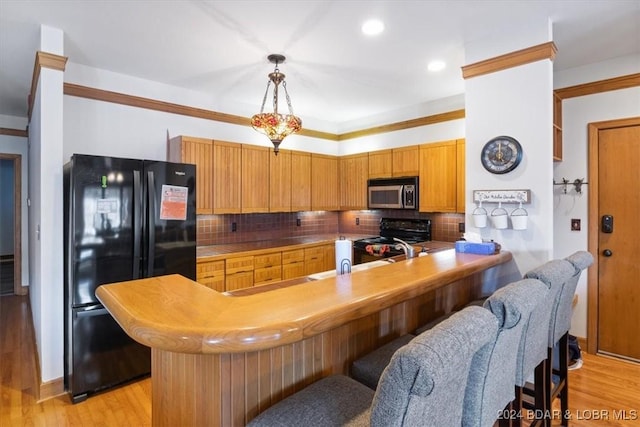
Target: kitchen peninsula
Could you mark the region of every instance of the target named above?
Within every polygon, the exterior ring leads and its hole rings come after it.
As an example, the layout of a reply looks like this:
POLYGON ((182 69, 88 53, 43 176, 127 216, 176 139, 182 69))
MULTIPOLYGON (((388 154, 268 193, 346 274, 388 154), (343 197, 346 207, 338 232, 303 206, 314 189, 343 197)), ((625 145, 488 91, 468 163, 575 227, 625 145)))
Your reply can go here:
POLYGON ((354 273, 243 296, 220 293, 178 275, 164 276, 100 286, 97 296, 128 334, 139 342, 152 348, 152 421, 154 426, 191 425, 243 425, 269 406, 322 377, 337 373, 347 374, 351 361, 381 345, 477 297, 487 272, 499 268, 513 259, 508 251, 489 256, 456 253, 453 249, 354 273))

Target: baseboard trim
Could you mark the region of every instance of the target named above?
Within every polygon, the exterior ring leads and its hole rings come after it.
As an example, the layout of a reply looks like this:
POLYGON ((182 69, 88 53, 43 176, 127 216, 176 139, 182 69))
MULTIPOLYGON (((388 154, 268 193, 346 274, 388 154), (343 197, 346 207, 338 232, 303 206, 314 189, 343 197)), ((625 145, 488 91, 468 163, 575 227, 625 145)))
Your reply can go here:
POLYGON ((64 386, 64 380, 62 377, 53 380, 42 383, 40 383, 39 390, 38 403, 61 395, 65 393, 64 386))

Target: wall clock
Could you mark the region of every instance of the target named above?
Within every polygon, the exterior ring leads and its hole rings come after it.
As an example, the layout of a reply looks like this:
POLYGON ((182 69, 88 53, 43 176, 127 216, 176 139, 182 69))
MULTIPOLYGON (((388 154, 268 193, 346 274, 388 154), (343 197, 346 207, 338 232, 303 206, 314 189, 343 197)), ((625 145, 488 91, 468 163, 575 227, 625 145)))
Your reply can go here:
POLYGON ((523 152, 521 145, 516 139, 508 136, 499 136, 492 139, 485 144, 481 153, 481 162, 485 169, 490 172, 496 174, 505 174, 515 169, 519 164, 522 158, 523 152))

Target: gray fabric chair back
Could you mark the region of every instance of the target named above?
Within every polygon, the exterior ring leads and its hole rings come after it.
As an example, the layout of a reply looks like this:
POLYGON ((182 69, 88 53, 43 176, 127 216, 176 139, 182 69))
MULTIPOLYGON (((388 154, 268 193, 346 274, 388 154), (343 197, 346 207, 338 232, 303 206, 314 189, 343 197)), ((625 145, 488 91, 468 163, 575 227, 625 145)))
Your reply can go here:
POLYGON ((479 351, 491 351, 497 336, 498 322, 495 316, 481 307, 468 307, 456 313, 446 320, 420 335, 396 352, 383 372, 373 399, 371 410, 371 426, 432 426, 436 427, 461 425, 464 396, 469 372, 473 357, 479 351))
POLYGON ((484 303, 484 307, 493 313, 498 320, 499 330, 493 349, 489 352, 479 352, 474 356, 470 371, 465 396, 462 426, 467 427, 480 427, 493 425, 499 413, 515 397, 514 390, 516 372, 517 354, 523 330, 527 325, 531 316, 531 312, 544 300, 548 292, 547 286, 536 280, 522 280, 510 284, 495 291, 484 303))
POLYGON ((573 296, 577 282, 577 276, 572 287, 570 282, 575 275, 576 271, 575 267, 567 260, 552 260, 526 273, 525 277, 538 279, 552 287, 558 287, 558 293, 552 308, 549 324, 547 347, 553 347, 563 334, 567 332, 570 325, 571 315, 571 307, 573 296), (562 326, 559 324, 566 324, 567 328, 561 331, 562 326))
POLYGON ((583 251, 579 251, 565 258, 574 268, 574 273, 565 283, 562 289, 559 300, 558 307, 555 317, 555 321, 551 325, 552 329, 550 332, 554 345, 566 333, 570 330, 571 326, 573 299, 579 279, 583 270, 589 267, 593 262, 593 257, 589 252, 583 251))

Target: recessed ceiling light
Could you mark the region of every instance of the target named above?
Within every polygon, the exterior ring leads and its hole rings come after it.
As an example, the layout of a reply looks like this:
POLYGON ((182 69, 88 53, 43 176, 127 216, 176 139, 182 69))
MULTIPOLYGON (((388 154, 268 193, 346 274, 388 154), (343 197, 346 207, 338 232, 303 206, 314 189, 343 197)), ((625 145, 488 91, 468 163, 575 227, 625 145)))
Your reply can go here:
POLYGON ((438 60, 434 60, 429 63, 427 67, 429 71, 434 72, 440 71, 444 69, 446 67, 446 63, 444 61, 438 60))
POLYGON ((362 25, 361 29, 363 34, 371 36, 378 35, 384 31, 384 24, 382 21, 375 19, 371 19, 366 21, 362 25))

